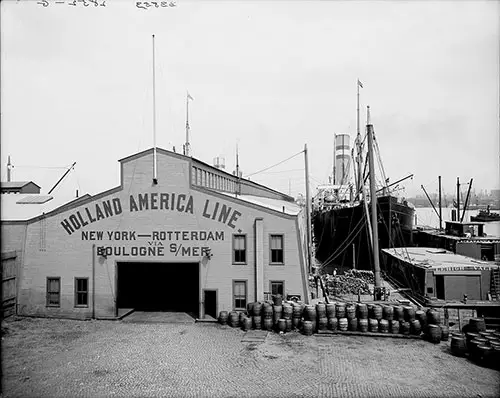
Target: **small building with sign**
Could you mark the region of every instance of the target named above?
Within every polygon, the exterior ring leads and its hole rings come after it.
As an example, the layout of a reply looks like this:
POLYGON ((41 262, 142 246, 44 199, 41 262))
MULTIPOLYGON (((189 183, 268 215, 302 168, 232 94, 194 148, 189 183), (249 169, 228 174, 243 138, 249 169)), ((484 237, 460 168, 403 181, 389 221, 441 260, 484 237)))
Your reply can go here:
POLYGON ((2 252, 18 253, 17 298, 17 313, 21 315, 79 318, 114 318, 127 309, 150 311, 183 311, 195 317, 216 316, 220 310, 244 310, 248 302, 265 299, 266 293, 296 296, 308 302, 306 222, 304 209, 296 204, 292 197, 229 173, 193 158, 158 148, 156 152, 157 178, 153 178, 154 150, 150 149, 120 160, 121 180, 119 186, 96 195, 86 195, 50 210, 50 199, 39 201, 16 195, 19 200, 2 214, 2 252))
POLYGON ((383 257, 382 267, 385 272, 405 286, 411 289, 413 296, 421 300, 440 300, 453 301, 462 300, 466 294, 468 300, 486 301, 494 283, 492 276, 494 270, 499 270, 500 266, 492 262, 479 260, 454 253, 448 250, 425 247, 408 247, 401 248, 382 249, 383 257))

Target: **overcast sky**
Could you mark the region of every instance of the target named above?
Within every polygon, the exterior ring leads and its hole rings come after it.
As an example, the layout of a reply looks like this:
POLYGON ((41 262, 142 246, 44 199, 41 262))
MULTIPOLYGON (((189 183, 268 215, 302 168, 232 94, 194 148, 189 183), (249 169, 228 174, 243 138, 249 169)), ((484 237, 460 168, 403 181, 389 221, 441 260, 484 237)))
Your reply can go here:
MULTIPOLYGON (((463 183, 474 177, 475 190, 499 188, 499 3, 495 1, 358 1, 176 1, 176 7, 138 9, 135 1, 107 0, 105 6, 57 4, 51 0, 46 8, 34 1, 1 1, 1 177, 6 180, 7 154, 12 156, 14 180, 35 180, 46 193, 71 163, 78 162, 61 189, 94 194, 119 185, 119 159, 152 146, 152 33, 156 36, 157 145, 161 148, 182 150, 185 135, 186 89, 195 99, 190 104, 191 141, 193 156, 210 164, 217 155, 225 156, 228 172, 235 168, 235 146, 239 146, 240 166, 245 176, 290 157, 308 145, 312 191, 319 183, 326 183, 333 168, 333 134, 348 133, 354 138, 356 131, 356 81, 361 79, 362 124, 366 123, 366 104, 371 106, 371 115, 386 174, 393 181, 412 173, 416 176, 406 184, 405 196, 421 193, 421 183, 431 192, 437 192, 437 175, 442 175, 445 193, 454 193, 457 175, 463 183)), ((298 156, 280 166, 250 178, 292 195, 304 191, 304 157, 298 156)))

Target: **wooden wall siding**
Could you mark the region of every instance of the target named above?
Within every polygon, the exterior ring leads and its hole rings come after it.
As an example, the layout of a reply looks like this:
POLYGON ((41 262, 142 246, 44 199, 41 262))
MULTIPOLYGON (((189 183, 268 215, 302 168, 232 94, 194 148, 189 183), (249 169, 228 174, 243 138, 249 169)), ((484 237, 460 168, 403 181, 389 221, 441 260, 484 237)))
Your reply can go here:
MULTIPOLYGON (((200 280, 199 295, 201 304, 203 289, 218 289, 217 306, 219 311, 232 309, 232 280, 247 280, 248 300, 263 299, 255 296, 255 258, 263 258, 263 273, 259 284, 269 287, 269 280, 285 280, 286 293, 307 295, 302 267, 304 252, 302 240, 306 233, 298 231, 297 217, 270 211, 265 211, 258 207, 220 194, 198 189, 191 189, 190 181, 191 175, 190 160, 158 152, 158 185, 152 185, 152 153, 122 162, 122 189, 114 189, 103 195, 96 195, 94 199, 46 216, 43 226, 37 221, 29 223, 26 228, 26 238, 17 243, 24 249, 18 295, 18 310, 19 314, 89 319, 92 315, 92 304, 87 308, 74 308, 74 278, 89 278, 89 305, 95 288, 95 317, 100 318, 111 318, 115 316, 116 288, 116 267, 118 262, 126 261, 143 262, 162 262, 165 266, 187 262, 200 262, 200 280), (130 211, 130 196, 137 202, 139 194, 150 197, 152 193, 182 194, 193 199, 193 212, 173 210, 149 209, 130 211), (206 241, 175 238, 161 240, 152 240, 153 231, 202 231, 223 234, 224 239, 206 241), (285 262, 283 266, 270 265, 269 234, 284 234, 285 262), (232 265, 232 235, 240 233, 247 235, 247 264, 232 265), (59 308, 46 307, 46 277, 61 277, 61 304, 59 308), (95 208, 104 202, 113 200, 121 202, 121 213, 90 222, 87 213, 87 208, 95 219, 95 208), (119 248, 122 253, 95 257, 95 287, 92 282, 92 245, 119 248), (229 219, 220 221, 217 214, 212 217, 217 205, 219 210, 224 206, 239 214, 233 225, 229 225, 229 219), (207 261, 200 251, 182 254, 171 250, 172 244, 177 248, 210 247, 213 258, 207 261), (162 255, 126 256, 123 251, 129 253, 135 246, 163 250, 162 255), (60 223, 67 223, 71 216, 77 222, 79 216, 88 224, 69 233, 60 223), (256 218, 262 218, 262 231, 260 244, 256 247, 254 226, 256 218), (138 237, 139 233, 150 237, 138 237)), ((1 230, 10 235, 9 224, 1 230)), ((18 230, 12 234, 22 235, 18 230)))

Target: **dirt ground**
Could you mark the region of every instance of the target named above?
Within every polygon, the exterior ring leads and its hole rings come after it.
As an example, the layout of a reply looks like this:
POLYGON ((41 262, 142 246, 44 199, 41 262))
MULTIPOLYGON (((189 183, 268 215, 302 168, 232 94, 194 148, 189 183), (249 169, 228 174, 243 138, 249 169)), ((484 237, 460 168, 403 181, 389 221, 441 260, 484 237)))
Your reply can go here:
POLYGON ((479 366, 465 358, 454 357, 449 352, 449 343, 432 344, 426 341, 358 336, 329 335, 308 337, 295 332, 283 334, 260 332, 253 338, 241 330, 215 324, 184 324, 164 323, 146 324, 115 321, 81 321, 34 318, 9 317, 2 325, 2 397, 72 397, 76 396, 99 397, 111 396, 208 397, 337 397, 500 397, 500 371, 479 366))

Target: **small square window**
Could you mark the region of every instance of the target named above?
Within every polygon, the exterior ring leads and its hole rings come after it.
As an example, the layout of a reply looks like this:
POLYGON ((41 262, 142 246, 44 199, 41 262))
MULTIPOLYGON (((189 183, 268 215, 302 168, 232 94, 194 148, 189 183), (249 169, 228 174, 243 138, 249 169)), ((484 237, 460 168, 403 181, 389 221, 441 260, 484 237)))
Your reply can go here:
POLYGON ((281 295, 283 298, 284 296, 284 282, 282 281, 270 281, 271 288, 271 292, 272 296, 281 295))
POLYGON ((50 307, 59 307, 60 305, 60 278, 58 277, 53 278, 51 277, 52 278, 47 278, 47 288, 46 305, 50 307))

